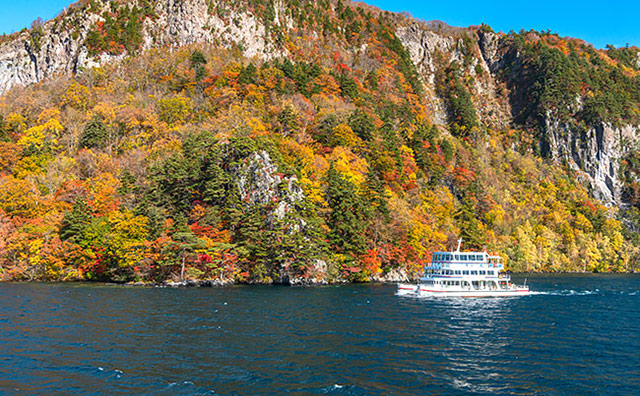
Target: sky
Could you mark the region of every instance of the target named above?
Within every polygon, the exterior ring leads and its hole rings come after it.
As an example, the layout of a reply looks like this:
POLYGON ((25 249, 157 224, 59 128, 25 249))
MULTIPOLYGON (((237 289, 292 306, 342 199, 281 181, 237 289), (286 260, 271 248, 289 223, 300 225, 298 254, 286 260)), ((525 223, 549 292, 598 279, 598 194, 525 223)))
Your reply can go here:
POLYGON ((417 1, 403 0, 368 0, 364 1, 385 10, 397 12, 406 11, 415 17, 426 21, 433 20, 440 20, 452 26, 468 26, 486 23, 495 30, 507 33, 511 30, 518 32, 522 29, 549 30, 560 35, 578 38, 593 44, 597 48, 604 48, 608 43, 620 47, 626 44, 640 46, 640 0, 581 0, 546 0, 528 1, 506 0, 443 0, 438 1, 428 0, 417 1))
MULTIPOLYGON (((549 30, 563 36, 569 36, 579 38, 591 43, 597 48, 603 48, 607 43, 620 47, 627 44, 640 46, 640 0, 581 0, 548 0, 526 1, 504 0, 382 0, 366 0, 365 2, 386 10, 398 12, 405 11, 422 20, 440 20, 452 26, 467 26, 487 23, 496 31, 518 31, 522 29, 549 30)), ((30 26, 32 21, 39 17, 45 20, 51 19, 73 1, 67 0, 0 0, 0 33, 8 34, 30 26)))

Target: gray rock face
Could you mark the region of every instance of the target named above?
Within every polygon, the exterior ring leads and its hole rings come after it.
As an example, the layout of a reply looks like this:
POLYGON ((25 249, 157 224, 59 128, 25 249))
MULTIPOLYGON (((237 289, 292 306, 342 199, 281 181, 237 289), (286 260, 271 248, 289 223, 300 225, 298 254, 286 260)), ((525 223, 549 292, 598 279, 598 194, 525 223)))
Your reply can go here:
MULTIPOLYGON (((0 45, 0 95, 15 86, 26 86, 59 74, 68 74, 122 59, 128 54, 116 56, 105 54, 98 56, 91 56, 85 44, 88 34, 97 22, 103 20, 100 14, 109 7, 109 2, 104 0, 96 0, 101 8, 100 13, 86 13, 73 9, 66 11, 58 18, 45 23, 38 48, 34 48, 29 31, 22 32, 13 40, 0 45), (65 25, 76 26, 73 30, 69 28, 61 28, 65 25)), ((142 50, 157 47, 177 47, 195 43, 216 43, 226 46, 241 45, 245 56, 269 59, 283 55, 284 51, 275 47, 269 39, 264 26, 249 12, 231 13, 224 20, 213 14, 209 14, 207 0, 169 0, 155 2, 155 12, 158 18, 145 20, 142 30, 143 39, 142 50)), ((291 23, 282 16, 276 22, 286 24, 291 23)), ((127 4, 135 5, 137 1, 132 1, 127 4)), ((280 2, 277 8, 283 6, 280 2)), ((279 15, 286 15, 283 11, 279 15)))
MULTIPOLYGON (((270 215, 273 221, 282 221, 288 213, 297 209, 304 199, 304 194, 295 176, 285 177, 278 174, 278 169, 265 150, 255 153, 241 166, 233 171, 240 195, 246 206, 264 205, 274 204, 275 207, 270 215)), ((292 231, 296 231, 305 226, 304 219, 299 218, 292 231)))
POLYGON ((463 55, 456 49, 457 44, 457 40, 452 37, 441 35, 429 29, 426 24, 418 22, 414 22, 405 27, 401 25, 395 33, 410 55, 412 60, 421 76, 425 86, 425 94, 426 104, 436 124, 443 125, 447 124, 447 119, 446 110, 443 102, 436 93, 435 84, 435 79, 437 68, 435 61, 435 53, 439 52, 453 60, 461 61, 463 55))
POLYGON ((576 131, 556 121, 552 122, 548 118, 546 128, 550 143, 551 156, 559 161, 565 159, 573 169, 585 172, 587 179, 593 190, 595 197, 610 205, 622 205, 621 197, 622 185, 619 179, 620 159, 626 154, 626 149, 623 144, 624 140, 631 141, 638 139, 638 129, 632 126, 625 126, 618 128, 608 124, 602 124, 584 131, 576 131))
POLYGON ((406 272, 406 270, 397 268, 399 269, 394 269, 386 273, 376 275, 372 276, 372 282, 387 283, 407 282, 415 280, 410 277, 406 272))
POLYGON ((484 62, 488 65, 488 69, 495 72, 500 63, 501 58, 498 53, 499 41, 499 37, 496 33, 479 31, 478 33, 479 37, 478 45, 482 55, 484 62))

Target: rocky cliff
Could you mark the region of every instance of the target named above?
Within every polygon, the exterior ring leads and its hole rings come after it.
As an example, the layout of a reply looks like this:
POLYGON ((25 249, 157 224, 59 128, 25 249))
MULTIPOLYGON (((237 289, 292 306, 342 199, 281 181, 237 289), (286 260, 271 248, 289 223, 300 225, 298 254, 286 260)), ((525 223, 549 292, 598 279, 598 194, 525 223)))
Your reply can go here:
MULTIPOLYGON (((435 78, 440 68, 452 62, 464 64, 467 72, 473 79, 472 96, 480 120, 486 125, 502 128, 513 122, 517 105, 506 100, 507 95, 501 89, 501 77, 522 66, 521 54, 512 48, 505 47, 503 36, 486 30, 451 28, 439 23, 424 23, 401 16, 395 16, 398 20, 397 36, 407 50, 425 85, 423 99, 435 123, 444 125, 448 123, 446 108, 436 91, 435 78)), ((0 46, 0 94, 16 86, 26 86, 56 75, 71 74, 110 62, 116 62, 132 54, 132 48, 97 51, 89 45, 90 34, 105 23, 105 17, 110 11, 111 3, 104 1, 74 3, 58 17, 39 26, 22 32, 0 46)), ((145 1, 129 1, 125 7, 150 8, 139 27, 140 41, 134 51, 143 51, 150 48, 172 48, 200 42, 239 48, 247 58, 278 58, 287 55, 286 47, 276 44, 264 19, 240 7, 232 7, 223 1, 193 0, 168 0, 149 3, 145 1)), ((611 204, 621 204, 621 185, 618 174, 619 162, 625 153, 621 139, 636 139, 638 132, 633 125, 613 125, 603 122, 579 130, 548 113, 544 118, 539 139, 543 140, 550 157, 559 162, 566 161, 574 169, 584 172, 597 197, 611 204)), ((273 6, 272 24, 287 31, 296 29, 284 2, 276 2, 273 6)), ((640 52, 635 59, 636 67, 640 68, 640 52)))
MULTIPOLYGON (((104 13, 110 12, 111 1, 99 1, 74 3, 56 18, 45 23, 41 26, 20 32, 10 41, 0 45, 0 94, 16 86, 26 86, 56 75, 76 73, 83 70, 123 59, 130 54, 126 50, 95 53, 87 44, 88 35, 99 26, 103 26, 105 21, 104 13)), ((219 5, 208 0, 169 0, 153 2, 151 15, 144 18, 140 27, 141 42, 136 51, 143 51, 150 48, 166 48, 179 47, 199 42, 214 43, 225 47, 240 46, 247 57, 272 58, 282 56, 283 50, 274 46, 269 39, 263 24, 252 13, 230 10, 224 17, 210 11, 219 5)), ((129 1, 125 7, 142 7, 145 2, 129 1)), ((287 24, 287 18, 276 15, 274 24, 287 24)), ((282 10, 282 4, 276 4, 276 10, 282 10)))
MULTIPOLYGON (((452 29, 444 33, 435 32, 432 26, 417 21, 398 29, 398 36, 411 54, 412 60, 418 67, 428 89, 427 97, 436 122, 447 123, 447 118, 441 102, 435 92, 435 76, 440 65, 436 65, 435 54, 445 55, 445 63, 456 62, 461 64, 465 63, 466 52, 472 52, 472 60, 466 62, 468 73, 475 78, 473 88, 474 104, 484 124, 501 128, 513 122, 523 104, 506 101, 504 95, 498 93, 502 80, 513 78, 514 70, 524 67, 520 52, 505 44, 505 36, 479 29, 468 30, 463 33, 452 29), (465 34, 474 37, 473 47, 466 49, 462 38, 465 34)), ((620 162, 633 144, 640 136, 640 129, 635 124, 617 125, 607 122, 598 122, 593 125, 580 126, 560 120, 555 114, 549 111, 542 117, 539 137, 542 150, 557 163, 567 163, 571 169, 581 172, 596 197, 611 205, 623 205, 622 196, 623 187, 619 175, 620 162)), ((573 114, 578 114, 583 109, 577 96, 573 114)), ((512 85, 519 85, 518 79, 510 81, 512 85)), ((634 62, 638 68, 639 52, 634 62)))

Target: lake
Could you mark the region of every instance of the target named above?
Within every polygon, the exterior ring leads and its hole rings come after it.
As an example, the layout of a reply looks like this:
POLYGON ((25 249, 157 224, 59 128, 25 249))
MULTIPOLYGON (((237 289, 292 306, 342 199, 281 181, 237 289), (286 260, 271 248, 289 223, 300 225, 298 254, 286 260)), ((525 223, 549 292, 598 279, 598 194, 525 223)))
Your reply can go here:
MULTIPOLYGON (((527 277, 534 295, 508 298, 454 299, 395 297, 395 285, 345 285, 310 288, 254 286, 178 289, 129 287, 95 284, 0 283, 0 394, 202 395, 319 394, 354 395, 482 394, 499 395, 627 395, 640 393, 640 275, 536 275, 527 277)), ((523 277, 514 275, 514 280, 521 284, 523 277)))

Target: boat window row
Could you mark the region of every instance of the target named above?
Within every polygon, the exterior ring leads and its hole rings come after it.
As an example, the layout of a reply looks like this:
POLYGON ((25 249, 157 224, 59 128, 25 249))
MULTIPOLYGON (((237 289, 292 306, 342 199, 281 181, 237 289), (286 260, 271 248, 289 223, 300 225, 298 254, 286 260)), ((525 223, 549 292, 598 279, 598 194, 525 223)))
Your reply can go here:
POLYGON ((443 270, 438 269, 434 270, 434 269, 425 270, 426 274, 441 275, 495 275, 495 270, 455 270, 441 269, 443 270))
POLYGON ((463 261, 480 262, 484 262, 484 254, 462 254, 440 253, 434 253, 433 261, 463 261))

